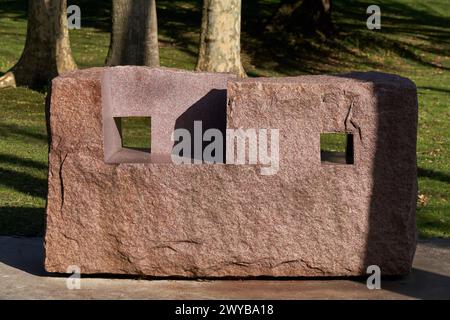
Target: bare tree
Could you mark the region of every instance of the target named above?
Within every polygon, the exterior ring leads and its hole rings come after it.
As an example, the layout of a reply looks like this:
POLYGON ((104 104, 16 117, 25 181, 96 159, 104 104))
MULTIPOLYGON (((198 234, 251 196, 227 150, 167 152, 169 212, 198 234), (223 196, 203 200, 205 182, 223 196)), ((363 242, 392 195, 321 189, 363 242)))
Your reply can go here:
POLYGON ((241 0, 229 0, 225 1, 219 0, 204 0, 203 5, 202 22, 198 61, 196 69, 200 71, 221 72, 230 72, 242 77, 246 76, 245 72, 242 65, 240 55, 241 12, 241 0))
POLYGON ((136 65, 159 66, 159 57, 158 36, 157 17, 156 4, 155 0, 113 0, 112 13, 112 28, 109 52, 105 63, 110 66, 121 65, 136 65))
POLYGON ((10 71, 0 78, 0 87, 20 85, 35 88, 40 88, 46 85, 53 78, 65 72, 76 69, 76 65, 73 59, 71 52, 67 23, 67 4, 66 0, 28 0, 28 20, 26 42, 21 58, 18 62, 10 71))

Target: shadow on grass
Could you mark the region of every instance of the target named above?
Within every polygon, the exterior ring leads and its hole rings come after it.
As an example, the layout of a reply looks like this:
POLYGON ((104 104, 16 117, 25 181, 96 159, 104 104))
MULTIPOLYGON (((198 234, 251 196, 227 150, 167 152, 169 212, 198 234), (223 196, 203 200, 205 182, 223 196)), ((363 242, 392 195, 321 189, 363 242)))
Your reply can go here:
MULTIPOLYGON (((0 207, 0 235, 31 236, 42 236, 44 232, 44 208, 3 206, 5 207, 0 207)), ((0 167, 0 185, 5 187, 22 193, 28 195, 45 199, 47 192, 47 180, 35 177, 31 175, 24 173, 6 169, 0 167)), ((48 166, 44 163, 28 159, 24 159, 10 155, 0 154, 0 163, 4 163, 42 170, 46 170, 48 166)))
POLYGON ((26 20, 27 18, 27 0, 0 0, 0 15, 6 15, 4 14, 13 15, 16 17, 13 19, 22 19, 26 20))
POLYGON ((0 185, 9 188, 13 189, 24 194, 45 199, 46 199, 47 189, 47 180, 45 179, 37 178, 31 175, 7 169, 0 168, 0 185))
POLYGON ((0 153, 0 163, 6 163, 33 168, 43 170, 47 170, 48 167, 46 163, 41 162, 29 159, 26 159, 14 156, 13 155, 3 154, 0 153))
POLYGON ((34 133, 27 130, 17 125, 5 124, 1 124, 0 129, 0 136, 3 138, 14 135, 20 135, 25 137, 43 141, 47 142, 47 136, 46 134, 34 133))
POLYGON ((98 0, 94 1, 90 0, 67 0, 68 6, 72 5, 76 5, 80 7, 81 11, 81 21, 82 27, 86 27, 93 28, 106 32, 110 32, 111 22, 111 16, 112 0, 98 0))
POLYGON ((419 90, 427 90, 439 92, 444 93, 449 93, 450 95, 450 89, 439 88, 433 87, 421 86, 416 88, 419 90))
POLYGON ((429 169, 424 169, 419 167, 418 170, 418 176, 421 177, 425 177, 430 179, 448 183, 450 184, 450 175, 449 175, 445 173, 429 169))
POLYGON ((178 49, 196 58, 198 53, 197 48, 199 43, 201 20, 201 16, 202 0, 196 0, 174 1, 162 0, 157 1, 158 19, 158 23, 160 35, 166 36, 175 42, 170 45, 176 45, 178 49))
MULTIPOLYGON (((191 48, 198 45, 198 40, 196 36, 192 36, 192 33, 199 33, 201 22, 201 0, 170 1, 166 0, 156 1, 157 5, 158 25, 160 35, 168 37, 175 42, 170 45, 176 45, 179 50, 194 56, 197 56, 197 51, 191 48)), ((97 29, 104 32, 110 32, 111 26, 111 11, 112 9, 111 0, 102 0, 98 1, 84 0, 69 0, 68 5, 72 4, 77 5, 81 8, 82 16, 82 27, 88 27, 97 29)))
POLYGON ((0 235, 19 236, 43 236, 45 225, 45 208, 13 207, 0 207, 0 235))
POLYGON ((445 234, 450 235, 450 227, 448 222, 440 216, 440 213, 444 213, 449 209, 445 206, 426 205, 428 206, 418 206, 417 211, 417 216, 416 216, 419 233, 421 237, 426 237, 426 238, 440 234, 440 235, 445 234))
POLYGON ((427 61, 420 53, 425 52, 447 56, 449 51, 450 29, 449 19, 432 14, 432 10, 417 8, 411 4, 399 3, 393 1, 382 5, 383 10, 382 29, 378 31, 371 31, 367 29, 366 24, 367 15, 366 10, 371 3, 365 1, 355 0, 342 2, 338 1, 334 3, 334 20, 336 31, 333 37, 325 38, 319 36, 313 37, 304 37, 299 34, 281 33, 269 33, 264 30, 264 24, 261 20, 267 22, 271 15, 276 9, 276 3, 252 4, 244 4, 243 19, 243 48, 251 56, 252 64, 260 68, 269 68, 284 74, 307 73, 326 73, 343 67, 360 68, 360 65, 371 68, 384 68, 384 58, 379 63, 366 56, 366 52, 381 50, 391 52, 400 57, 414 63, 427 67, 449 70, 449 68, 432 61, 427 61), (418 39, 421 35, 424 41, 433 45, 424 44, 419 41, 407 41, 418 39), (341 60, 343 52, 347 58, 341 60))

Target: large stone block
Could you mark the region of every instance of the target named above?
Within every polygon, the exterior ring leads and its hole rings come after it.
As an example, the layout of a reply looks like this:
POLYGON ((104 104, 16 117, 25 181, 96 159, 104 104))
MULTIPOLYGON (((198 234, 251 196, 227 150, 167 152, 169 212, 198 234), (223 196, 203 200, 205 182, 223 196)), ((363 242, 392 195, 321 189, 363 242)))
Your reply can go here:
POLYGON ((83 274, 100 273, 197 277, 241 276, 343 276, 365 274, 367 265, 378 264, 384 274, 405 274, 410 270, 416 242, 415 213, 417 184, 416 163, 417 98, 414 83, 401 77, 377 73, 354 73, 346 75, 236 80, 228 75, 196 73, 135 67, 120 67, 79 71, 56 78, 52 83, 49 116, 51 134, 45 265, 49 272, 66 272, 68 265, 79 265, 83 274), (194 120, 204 120, 210 127, 279 129, 279 171, 272 175, 261 175, 261 165, 237 165, 223 164, 177 165, 170 162, 170 129, 191 127, 194 120), (152 155, 134 154, 122 148, 112 118, 131 115, 152 116, 152 155), (341 132, 353 135, 348 149, 353 161, 326 162, 320 150, 320 135, 327 132, 341 132), (228 105, 225 113, 226 100, 224 90, 228 81, 228 105))

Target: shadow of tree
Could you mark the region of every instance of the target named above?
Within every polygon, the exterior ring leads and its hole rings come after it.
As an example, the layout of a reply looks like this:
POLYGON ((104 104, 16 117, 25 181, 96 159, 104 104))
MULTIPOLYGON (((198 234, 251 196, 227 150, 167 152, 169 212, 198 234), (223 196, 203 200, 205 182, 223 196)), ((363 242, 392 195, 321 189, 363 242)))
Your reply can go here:
POLYGON ((47 170, 48 166, 46 163, 41 162, 29 159, 20 158, 16 156, 7 154, 4 154, 0 153, 0 163, 6 163, 23 166, 42 170, 47 170))
POLYGON ((98 0, 94 1, 86 0, 68 0, 68 6, 72 5, 76 5, 80 7, 81 11, 82 19, 82 27, 88 27, 98 29, 105 32, 110 32, 111 22, 111 12, 112 0, 98 0))
MULTIPOLYGON (((44 232, 45 219, 44 208, 4 206, 0 208, 0 235, 35 236, 42 236, 44 232)), ((24 194, 45 199, 47 194, 47 180, 35 177, 29 174, 3 168, 0 167, 0 185, 10 189, 15 190, 24 194)), ((0 163, 12 164, 24 167, 32 168, 40 170, 47 170, 47 164, 38 161, 20 158, 13 155, 0 154, 0 163)))
POLYGON ((432 10, 427 10, 422 7, 416 8, 407 3, 390 2, 382 7, 382 29, 378 31, 369 31, 365 25, 367 17, 366 8, 373 3, 359 0, 336 1, 334 5, 334 19, 336 26, 336 34, 332 37, 306 37, 299 34, 279 33, 269 33, 264 30, 264 24, 276 8, 276 3, 260 3, 244 4, 243 19, 243 48, 250 57, 253 65, 260 68, 268 67, 284 74, 332 72, 341 67, 351 67, 356 65, 354 61, 350 64, 339 57, 339 53, 343 53, 360 64, 370 68, 380 68, 384 64, 369 60, 364 53, 368 50, 380 50, 389 51, 403 58, 424 66, 447 70, 450 69, 433 61, 427 61, 419 52, 426 52, 445 56, 449 54, 450 26, 449 21, 443 17, 434 15, 432 10), (434 46, 427 45, 416 41, 419 35, 428 42, 443 44, 434 46), (398 39, 397 35, 402 35, 402 39, 398 39))
POLYGON ((0 0, 0 15, 7 14, 16 16, 13 18, 15 19, 27 19, 27 0, 0 0))
POLYGON ((442 234, 442 232, 450 234, 449 229, 449 225, 447 221, 443 219, 438 215, 434 214, 436 212, 445 212, 447 206, 439 206, 433 205, 435 206, 418 206, 417 210, 417 214, 416 218, 418 223, 420 226, 420 233, 425 235, 429 237, 438 234, 442 234))
POLYGON ((38 178, 28 174, 7 169, 0 168, 0 185, 10 188, 28 195, 41 198, 46 200, 47 190, 47 179, 38 178))
POLYGON ((20 135, 25 137, 43 141, 47 141, 47 136, 44 134, 37 133, 33 132, 31 132, 17 125, 9 124, 2 124, 0 127, 0 135, 2 138, 6 138, 15 135, 20 135))
MULTIPOLYGON (((196 47, 198 43, 197 35, 200 31, 201 13, 201 0, 170 1, 166 0, 158 0, 157 5, 158 25, 160 37, 160 41, 163 45, 168 41, 163 38, 169 38, 169 45, 176 45, 178 49, 196 57, 197 53, 196 47)), ((82 16, 82 26, 93 28, 106 32, 110 32, 111 24, 111 0, 101 0, 97 1, 81 0, 68 0, 68 5, 72 4, 77 5, 81 8, 82 16)))
POLYGON ((449 175, 445 173, 429 169, 420 168, 419 166, 418 171, 418 176, 420 177, 424 177, 432 179, 438 181, 445 182, 450 184, 450 175, 449 175))
POLYGON ((428 90, 440 92, 445 93, 450 93, 450 90, 448 89, 432 87, 424 86, 420 86, 416 88, 418 88, 418 90, 428 90))
POLYGON ((201 21, 201 14, 202 0, 175 1, 159 0, 157 2, 159 34, 173 40, 169 45, 175 45, 182 51, 192 56, 196 57, 198 52, 197 48, 199 40, 201 21))

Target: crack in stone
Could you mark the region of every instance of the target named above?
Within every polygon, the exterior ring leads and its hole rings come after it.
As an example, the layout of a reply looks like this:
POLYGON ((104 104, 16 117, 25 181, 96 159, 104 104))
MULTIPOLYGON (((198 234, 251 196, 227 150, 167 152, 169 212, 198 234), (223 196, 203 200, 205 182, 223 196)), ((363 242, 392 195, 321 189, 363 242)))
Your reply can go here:
POLYGON ((289 260, 283 261, 271 267, 272 269, 275 268, 276 268, 282 265, 287 264, 300 262, 300 260, 298 259, 294 260, 289 260))
POLYGON ((71 237, 64 233, 61 233, 63 237, 67 239, 76 243, 77 245, 78 247, 79 245, 79 240, 75 238, 71 237))
POLYGON ((348 128, 348 124, 350 121, 352 115, 353 103, 352 101, 348 109, 344 122, 345 129, 347 132, 348 128))
POLYGON ((230 262, 230 264, 239 266, 243 267, 247 267, 251 265, 252 263, 247 262, 243 261, 242 262, 240 261, 234 261, 230 262))
POLYGON ((63 168, 63 166, 68 155, 68 153, 66 153, 62 161, 61 162, 59 170, 60 189, 61 191, 61 206, 60 210, 62 211, 63 207, 64 207, 65 195, 64 184, 62 172, 63 168))
POLYGON ((150 242, 158 243, 163 245, 167 243, 176 243, 174 244, 183 243, 194 244, 198 245, 202 245, 203 244, 200 240, 194 239, 190 239, 172 240, 161 240, 149 239, 150 242))
POLYGON ((162 245, 160 246, 156 246, 149 248, 152 249, 169 249, 175 252, 178 252, 178 250, 177 250, 171 246, 169 245, 162 245))
POLYGON ((362 136, 362 132, 361 127, 352 119, 354 102, 352 101, 348 109, 348 111, 344 121, 345 130, 348 131, 349 125, 349 123, 353 127, 358 130, 359 140, 360 138, 361 143, 363 143, 362 136))
POLYGON ((167 242, 178 243, 186 243, 200 245, 203 243, 201 242, 193 239, 193 240, 188 239, 186 240, 177 240, 169 241, 167 242))
POLYGON ((307 268, 314 270, 317 270, 324 274, 326 273, 322 268, 314 266, 307 262, 303 259, 296 259, 294 260, 289 260, 283 261, 271 267, 271 269, 276 268, 285 264, 296 263, 300 263, 304 264, 307 268))

